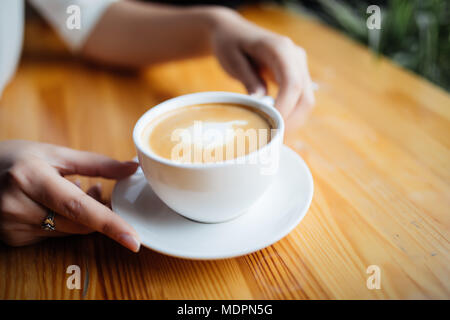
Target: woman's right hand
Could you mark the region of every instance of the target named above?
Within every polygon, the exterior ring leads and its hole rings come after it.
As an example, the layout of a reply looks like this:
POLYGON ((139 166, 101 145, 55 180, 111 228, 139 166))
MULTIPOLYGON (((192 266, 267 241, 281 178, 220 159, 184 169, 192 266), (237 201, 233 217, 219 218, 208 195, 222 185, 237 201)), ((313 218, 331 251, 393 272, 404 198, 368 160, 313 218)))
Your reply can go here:
POLYGON ((275 105, 286 120, 293 117, 297 121, 304 121, 312 109, 315 103, 313 84, 309 73, 306 52, 289 38, 262 28, 246 20, 234 11, 223 8, 213 8, 208 11, 214 21, 214 27, 210 29, 212 48, 221 65, 230 75, 243 83, 247 89, 248 93, 262 96, 267 94, 266 81, 262 76, 264 69, 278 85, 279 90, 275 101, 275 105))
POLYGON ((103 233, 134 252, 139 250, 140 242, 136 231, 120 217, 94 198, 98 196, 100 191, 95 187, 86 193, 70 181, 64 178, 65 175, 72 175, 97 176, 112 179, 121 179, 134 173, 139 165, 134 162, 120 162, 105 156, 42 143, 14 140, 0 142, 0 239, 7 244, 14 246, 21 246, 37 242, 48 237, 76 234, 84 234, 96 231, 103 233), (48 214, 49 209, 55 213, 55 231, 49 231, 41 229, 41 224, 48 214))

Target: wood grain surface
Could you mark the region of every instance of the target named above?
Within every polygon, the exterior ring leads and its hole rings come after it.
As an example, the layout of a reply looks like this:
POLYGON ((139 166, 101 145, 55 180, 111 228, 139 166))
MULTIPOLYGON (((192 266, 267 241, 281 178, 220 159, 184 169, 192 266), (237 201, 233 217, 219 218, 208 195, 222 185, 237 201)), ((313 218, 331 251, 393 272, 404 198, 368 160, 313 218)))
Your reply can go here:
MULTIPOLYGON (((450 298, 449 228, 450 224, 450 96, 445 91, 373 54, 360 45, 314 20, 278 8, 250 7, 241 11, 247 18, 265 27, 289 36, 307 51, 312 77, 319 85, 316 107, 305 126, 290 123, 285 143, 305 158, 314 176, 315 192, 311 208, 301 223, 285 238, 264 250, 239 258, 216 261, 191 261, 169 257, 144 248, 137 254, 133 254, 111 240, 99 234, 47 240, 37 245, 18 248, 0 246, 0 299, 383 299, 450 298), (82 290, 68 290, 66 268, 71 264, 81 266, 82 290), (381 289, 369 290, 366 285, 367 267, 375 264, 381 269, 381 289)), ((226 76, 214 58, 208 57, 155 66, 138 73, 102 69, 92 66, 58 50, 45 54, 39 50, 40 39, 47 41, 47 36, 36 38, 36 28, 27 32, 24 55, 15 77, 0 100, 0 139, 25 139, 48 142, 102 153, 123 160, 132 158, 135 154, 131 133, 134 123, 144 111, 163 100, 190 92, 217 90, 244 92, 240 84, 226 76)), ((81 179, 84 189, 101 180, 106 198, 110 196, 114 182, 95 179, 81 179)))

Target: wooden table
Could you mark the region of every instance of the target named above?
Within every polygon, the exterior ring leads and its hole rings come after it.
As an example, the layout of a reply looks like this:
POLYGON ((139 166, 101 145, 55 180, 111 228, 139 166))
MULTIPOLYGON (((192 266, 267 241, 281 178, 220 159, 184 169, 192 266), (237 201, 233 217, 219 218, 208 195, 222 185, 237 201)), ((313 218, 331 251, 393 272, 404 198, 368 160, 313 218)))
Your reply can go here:
MULTIPOLYGON (((242 13, 248 18, 265 27, 287 35, 307 50, 312 77, 319 85, 316 108, 304 127, 291 125, 285 142, 303 157, 311 169, 316 184, 312 206, 304 219, 286 238, 263 250, 243 257, 218 261, 191 261, 169 257, 144 248, 136 255, 100 234, 48 240, 38 245, 19 248, 0 247, 0 299, 340 299, 381 299, 450 298, 449 228, 450 224, 450 97, 445 91, 383 59, 379 59, 346 37, 313 20, 275 8, 247 8, 242 13), (71 264, 80 265, 83 281, 81 290, 68 290, 66 268, 71 264), (370 290, 366 285, 369 265, 380 266, 382 288, 370 290)), ((42 141, 98 152, 123 160, 135 155, 130 133, 136 120, 148 108, 168 98, 191 92, 213 90, 243 91, 243 87, 225 75, 213 58, 203 58, 152 67, 139 74, 122 73, 96 68, 64 55, 57 58, 25 54, 15 77, 0 101, 0 139, 18 138, 42 141)), ((97 179, 81 179, 84 187, 96 183, 97 179)), ((108 197, 114 183, 103 181, 108 197)))

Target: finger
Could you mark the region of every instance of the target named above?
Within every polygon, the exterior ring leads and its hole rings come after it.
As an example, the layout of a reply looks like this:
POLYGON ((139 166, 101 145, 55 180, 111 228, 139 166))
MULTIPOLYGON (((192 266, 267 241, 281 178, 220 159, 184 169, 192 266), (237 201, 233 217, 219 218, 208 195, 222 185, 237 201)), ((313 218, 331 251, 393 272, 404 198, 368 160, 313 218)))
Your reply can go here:
POLYGON ((302 95, 299 100, 294 110, 291 114, 289 119, 287 119, 288 123, 295 123, 295 125, 300 125, 304 124, 312 109, 314 105, 315 101, 311 78, 305 80, 305 88, 302 95))
POLYGON ((304 113, 308 113, 315 104, 314 89, 313 82, 310 75, 307 64, 306 55, 303 50, 298 49, 299 63, 303 74, 303 78, 304 88, 301 96, 297 105, 299 108, 304 109, 304 113))
POLYGON ((279 85, 279 91, 275 100, 275 104, 279 109, 282 116, 286 119, 291 115, 295 108, 296 104, 299 99, 301 95, 301 85, 297 84, 300 82, 294 78, 290 78, 286 77, 279 85))
POLYGON ((138 167, 138 163, 130 161, 121 162, 100 154, 90 152, 74 150, 69 148, 54 146, 52 152, 55 156, 54 159, 48 159, 59 171, 63 175, 76 174, 90 176, 96 176, 113 179, 122 179, 134 173, 138 167))
POLYGON ((266 92, 266 87, 264 82, 256 70, 246 56, 242 52, 237 49, 232 49, 234 50, 230 50, 223 55, 224 68, 230 75, 239 80, 243 83, 246 88, 247 92, 251 95, 263 96, 266 92))
MULTIPOLYGON (((4 196, 4 200, 2 204, 2 212, 7 221, 13 221, 13 222, 36 227, 40 227, 42 223, 49 213, 43 206, 31 199, 19 189, 14 189, 4 196)), ((83 225, 74 222, 60 215, 56 214, 54 218, 56 229, 59 232, 75 234, 87 234, 94 231, 83 225)))
MULTIPOLYGON (((54 219, 54 220, 56 231, 68 234, 88 234, 93 232, 95 231, 86 226, 79 223, 77 223, 61 215, 56 213, 54 219)), ((46 215, 41 221, 41 225, 43 220, 48 216, 46 215)))
POLYGON ((308 75, 305 81, 305 88, 299 102, 299 107, 307 109, 309 112, 314 106, 315 102, 315 98, 313 86, 313 82, 309 76, 308 75))
POLYGON ((289 54, 283 52, 277 54, 272 64, 276 70, 274 70, 277 80, 279 86, 279 90, 274 104, 279 108, 280 112, 286 120, 291 115, 302 95, 304 84, 301 78, 302 76, 301 70, 297 60, 295 59, 289 54))
POLYGON ((33 239, 40 240, 45 237, 56 237, 67 236, 71 234, 69 234, 57 231, 51 231, 45 230, 35 225, 24 224, 16 222, 7 221, 2 224, 2 234, 8 236, 9 240, 13 240, 18 243, 29 242, 33 240, 33 239))
POLYGON ((44 163, 40 163, 36 160, 30 166, 26 172, 18 176, 19 184, 30 197, 58 213, 75 222, 102 233, 115 240, 136 253, 139 249, 140 245, 136 231, 120 217, 114 213, 108 208, 95 200, 89 196, 66 179, 58 175, 55 170, 44 163), (33 184, 26 183, 33 180, 33 184))
POLYGON ((22 224, 23 225, 18 224, 16 228, 11 228, 12 232, 22 233, 23 235, 28 234, 33 235, 39 237, 61 237, 65 236, 74 235, 67 233, 63 232, 54 230, 54 231, 41 229, 41 227, 36 225, 22 224))
POLYGON ((286 45, 279 47, 271 45, 261 47, 260 50, 254 53, 258 60, 263 62, 262 63, 267 67, 277 83, 279 88, 275 103, 276 106, 280 111, 284 118, 287 118, 293 111, 302 93, 302 83, 298 58, 288 41, 286 45))

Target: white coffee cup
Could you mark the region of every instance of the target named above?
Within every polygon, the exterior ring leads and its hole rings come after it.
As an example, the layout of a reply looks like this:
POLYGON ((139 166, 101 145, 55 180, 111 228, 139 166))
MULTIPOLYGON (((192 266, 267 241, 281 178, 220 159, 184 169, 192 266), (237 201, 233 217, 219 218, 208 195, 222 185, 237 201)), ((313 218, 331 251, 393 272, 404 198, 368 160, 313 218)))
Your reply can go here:
POLYGON ((242 94, 226 92, 201 92, 181 96, 168 100, 150 109, 137 121, 133 133, 133 139, 136 147, 140 165, 148 182, 156 194, 165 204, 176 212, 192 220, 207 223, 217 223, 233 219, 242 214, 262 196, 272 182, 277 172, 280 154, 284 133, 284 121, 279 112, 268 102, 267 97, 260 99, 242 94), (217 163, 181 163, 164 158, 154 153, 150 148, 149 143, 142 137, 147 124, 157 117, 169 111, 184 107, 204 103, 230 103, 248 106, 264 113, 272 122, 275 130, 269 143, 254 152, 242 157, 217 163))

